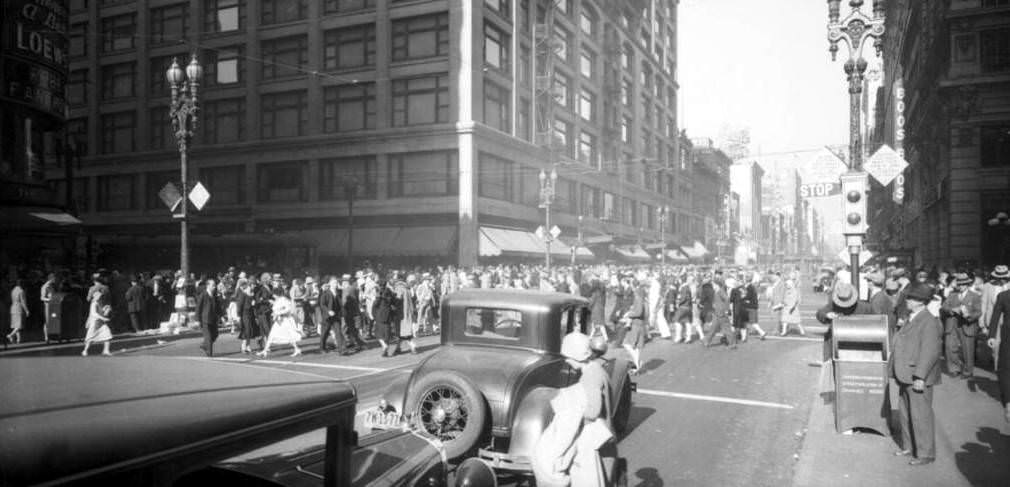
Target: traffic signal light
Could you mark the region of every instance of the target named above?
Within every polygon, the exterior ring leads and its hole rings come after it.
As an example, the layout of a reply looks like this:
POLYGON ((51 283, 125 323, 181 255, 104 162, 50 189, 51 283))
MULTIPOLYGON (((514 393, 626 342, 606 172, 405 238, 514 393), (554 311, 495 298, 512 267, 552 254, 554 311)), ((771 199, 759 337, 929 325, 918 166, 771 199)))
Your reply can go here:
POLYGON ((866 173, 860 172, 858 173, 849 173, 841 175, 843 201, 844 231, 845 235, 865 234, 867 230, 867 206, 868 178, 866 173))

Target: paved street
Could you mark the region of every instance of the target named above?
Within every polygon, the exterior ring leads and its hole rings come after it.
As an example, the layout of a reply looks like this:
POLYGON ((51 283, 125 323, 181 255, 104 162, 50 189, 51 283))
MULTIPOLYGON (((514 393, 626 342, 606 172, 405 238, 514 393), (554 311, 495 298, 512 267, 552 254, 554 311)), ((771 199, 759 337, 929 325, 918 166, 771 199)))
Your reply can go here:
MULTIPOLYGON (((635 378, 641 391, 634 398, 631 431, 620 443, 621 454, 629 459, 631 485, 781 485, 790 483, 797 452, 819 373, 821 347, 819 338, 790 337, 785 340, 770 336, 767 341, 750 340, 733 352, 722 346, 707 350, 697 344, 685 345, 657 339, 648 344, 644 353, 645 373, 635 378)), ((318 339, 304 340, 302 357, 290 358, 290 347, 275 349, 269 358, 262 359, 240 354, 237 337, 224 333, 216 344, 216 360, 233 363, 236 367, 285 369, 306 376, 348 380, 357 387, 361 406, 373 405, 391 377, 409 372, 415 364, 438 347, 438 337, 420 338, 418 355, 402 354, 393 358, 381 358, 377 347, 349 357, 317 353, 318 339)), ((208 360, 199 348, 200 340, 196 334, 184 337, 140 337, 117 341, 113 346, 113 354, 175 356, 185 360, 208 360)), ((43 348, 31 353, 46 354, 78 354, 79 344, 43 348)), ((321 439, 321 435, 309 435, 288 442, 280 448, 321 439)), ((804 305, 805 315, 811 315, 821 295, 808 297, 815 302, 804 305)), ((765 329, 772 331, 765 312, 765 329)), ((90 359, 116 361, 96 357, 90 359)))

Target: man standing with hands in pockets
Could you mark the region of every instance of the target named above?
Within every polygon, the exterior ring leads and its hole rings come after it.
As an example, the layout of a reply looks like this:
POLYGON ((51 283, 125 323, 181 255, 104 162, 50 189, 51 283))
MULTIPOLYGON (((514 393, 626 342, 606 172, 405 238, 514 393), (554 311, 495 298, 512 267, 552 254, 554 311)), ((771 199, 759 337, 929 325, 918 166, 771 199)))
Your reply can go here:
POLYGON ((941 354, 943 328, 938 319, 926 307, 933 297, 933 289, 924 283, 917 282, 909 285, 906 291, 907 306, 910 312, 908 323, 901 327, 894 336, 889 366, 890 374, 896 379, 899 386, 899 417, 902 439, 901 449, 895 451, 896 456, 913 456, 909 465, 924 465, 934 462, 936 453, 935 448, 934 415, 932 408, 933 386, 940 381, 939 359, 941 354))

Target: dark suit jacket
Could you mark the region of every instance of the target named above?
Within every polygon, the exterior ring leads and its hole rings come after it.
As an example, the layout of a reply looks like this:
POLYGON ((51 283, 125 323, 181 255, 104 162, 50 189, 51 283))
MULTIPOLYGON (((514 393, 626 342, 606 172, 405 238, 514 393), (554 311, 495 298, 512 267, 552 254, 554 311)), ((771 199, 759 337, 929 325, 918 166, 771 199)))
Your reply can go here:
POLYGON ((342 316, 341 309, 342 308, 339 296, 329 289, 326 289, 320 293, 320 302, 319 307, 322 314, 323 318, 330 322, 339 322, 342 316), (331 317, 330 315, 331 310, 335 314, 331 317))
POLYGON ((216 327, 222 315, 221 306, 221 301, 217 294, 209 295, 206 289, 198 291, 196 299, 196 312, 199 322, 204 326, 216 327))
MULTIPOLYGON (((1005 327, 1010 321, 1010 290, 1001 292, 997 295, 994 307, 988 324, 989 334, 989 338, 996 339, 998 326, 1002 317, 1005 327)), ((1004 332, 1004 336, 1008 335, 1004 332)))
POLYGON ((877 291, 870 299, 869 303, 874 315, 875 314, 882 314, 887 316, 889 330, 894 331, 896 323, 896 316, 894 310, 894 303, 888 295, 883 291, 877 291))
POLYGON ((938 319, 930 314, 927 310, 923 309, 911 318, 909 322, 898 330, 893 339, 892 351, 890 359, 890 374, 900 382, 907 384, 912 383, 915 378, 923 379, 927 385, 933 385, 940 382, 940 371, 939 360, 942 350, 942 339, 943 329, 938 319))
POLYGON ((144 288, 139 284, 133 284, 126 292, 125 297, 127 304, 127 311, 131 313, 137 313, 142 312, 144 308, 145 296, 144 288))

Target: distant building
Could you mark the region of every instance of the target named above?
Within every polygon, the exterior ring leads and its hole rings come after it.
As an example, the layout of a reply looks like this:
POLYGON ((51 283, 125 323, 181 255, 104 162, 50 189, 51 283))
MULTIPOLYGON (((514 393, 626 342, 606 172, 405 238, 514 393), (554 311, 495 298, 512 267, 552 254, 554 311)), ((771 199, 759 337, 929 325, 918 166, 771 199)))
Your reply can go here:
POLYGON ((761 224, 762 204, 762 183, 764 175, 764 169, 754 159, 740 159, 730 166, 730 188, 739 197, 739 227, 736 231, 739 235, 739 242, 741 246, 745 246, 756 255, 758 251, 758 245, 763 239, 761 224))
POLYGON ((727 240, 730 221, 730 167, 733 161, 724 153, 715 147, 711 139, 705 138, 694 138, 692 142, 692 149, 695 159, 693 179, 694 212, 705 217, 705 245, 713 254, 719 247, 723 247, 721 255, 732 255, 732 249, 726 249, 730 246, 727 240))
POLYGON ((910 255, 916 265, 972 268, 1010 263, 1010 150, 1010 105, 1004 102, 1010 95, 1010 61, 1006 47, 1010 42, 1010 12, 1005 1, 983 0, 954 0, 950 2, 923 2, 897 0, 887 2, 883 84, 874 100, 878 104, 874 145, 903 143, 909 167, 905 170, 902 203, 894 202, 895 184, 885 188, 877 185, 871 190, 870 236, 886 253, 910 255), (903 140, 899 138, 898 120, 904 121, 903 140), (903 87, 903 100, 897 100, 898 87, 903 87))
MULTIPOLYGON (((677 1, 528 0, 444 1, 423 0, 103 1, 71 1, 70 128, 87 147, 81 172, 71 183, 80 189, 88 232, 94 235, 105 263, 142 268, 177 266, 178 228, 156 194, 166 183, 179 181, 178 155, 168 116, 169 92, 164 73, 174 58, 185 65, 194 49, 206 70, 201 87, 199 128, 191 148, 191 172, 212 194, 207 208, 192 218, 193 269, 215 270, 226 264, 259 265, 279 270, 340 269, 349 237, 357 263, 369 258, 390 265, 428 263, 476 264, 502 258, 542 259, 533 231, 544 222, 538 174, 556 167, 559 175, 551 219, 568 243, 579 233, 611 236, 614 243, 659 240, 658 207, 672 208, 667 235, 672 241, 700 236, 702 216, 689 201, 694 186, 677 125, 677 1), (349 236, 349 191, 354 190, 353 238, 349 236)), ((552 247, 565 260, 566 245, 552 247)))

